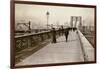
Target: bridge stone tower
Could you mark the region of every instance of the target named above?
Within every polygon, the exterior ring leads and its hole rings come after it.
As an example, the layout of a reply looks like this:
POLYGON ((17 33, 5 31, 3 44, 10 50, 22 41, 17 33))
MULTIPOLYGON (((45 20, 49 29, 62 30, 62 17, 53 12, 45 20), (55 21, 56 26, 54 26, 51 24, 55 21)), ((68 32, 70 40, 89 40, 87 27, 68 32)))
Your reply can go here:
POLYGON ((77 24, 79 21, 78 28, 80 28, 82 27, 82 17, 80 16, 71 16, 70 26, 73 27, 77 27, 77 24))

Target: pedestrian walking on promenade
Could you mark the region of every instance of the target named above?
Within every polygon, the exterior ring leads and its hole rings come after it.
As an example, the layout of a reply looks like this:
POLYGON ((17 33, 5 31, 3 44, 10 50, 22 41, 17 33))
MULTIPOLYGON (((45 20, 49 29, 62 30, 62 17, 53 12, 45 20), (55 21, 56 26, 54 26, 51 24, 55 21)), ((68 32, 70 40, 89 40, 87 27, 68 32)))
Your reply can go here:
POLYGON ((70 29, 66 28, 64 34, 65 32, 66 43, 68 39, 69 30, 70 29))
POLYGON ((52 32, 51 30, 52 34, 52 43, 56 43, 56 33, 55 28, 52 28, 52 32))
POLYGON ((63 26, 61 26, 61 30, 62 36, 64 34, 64 30, 63 26))
POLYGON ((58 31, 59 31, 59 36, 60 36, 62 32, 61 29, 60 27, 58 31))

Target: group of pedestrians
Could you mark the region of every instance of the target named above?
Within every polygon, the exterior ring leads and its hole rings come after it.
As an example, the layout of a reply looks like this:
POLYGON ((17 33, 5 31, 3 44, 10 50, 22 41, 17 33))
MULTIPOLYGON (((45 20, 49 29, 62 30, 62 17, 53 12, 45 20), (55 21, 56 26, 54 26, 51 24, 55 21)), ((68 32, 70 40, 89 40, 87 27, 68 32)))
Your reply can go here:
MULTIPOLYGON (((63 27, 58 30, 59 31, 59 35, 65 35, 66 43, 68 40, 69 31, 73 31, 72 30, 74 31, 78 29, 74 27, 75 28, 69 28, 63 29, 63 27)), ((52 43, 56 43, 57 42, 56 37, 57 34, 56 33, 55 27, 54 29, 53 27, 51 33, 52 31, 52 43)))

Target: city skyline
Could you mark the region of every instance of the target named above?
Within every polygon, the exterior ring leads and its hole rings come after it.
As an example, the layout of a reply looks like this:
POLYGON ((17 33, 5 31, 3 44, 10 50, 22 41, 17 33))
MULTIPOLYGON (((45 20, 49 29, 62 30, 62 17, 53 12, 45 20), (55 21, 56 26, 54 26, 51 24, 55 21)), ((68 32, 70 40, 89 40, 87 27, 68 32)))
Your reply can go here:
POLYGON ((56 24, 61 25, 65 25, 65 22, 69 27, 70 23, 70 17, 73 16, 80 16, 82 17, 82 21, 83 25, 86 25, 84 26, 89 25, 94 26, 94 8, 88 8, 74 7, 64 7, 50 6, 38 5, 34 5, 20 4, 14 4, 16 5, 15 8, 15 23, 25 22, 26 23, 30 21, 31 21, 31 28, 33 28, 35 26, 40 26, 38 27, 45 26, 47 23, 47 14, 46 16, 47 11, 49 12, 49 16, 48 23, 50 26, 51 24, 58 25, 56 24))

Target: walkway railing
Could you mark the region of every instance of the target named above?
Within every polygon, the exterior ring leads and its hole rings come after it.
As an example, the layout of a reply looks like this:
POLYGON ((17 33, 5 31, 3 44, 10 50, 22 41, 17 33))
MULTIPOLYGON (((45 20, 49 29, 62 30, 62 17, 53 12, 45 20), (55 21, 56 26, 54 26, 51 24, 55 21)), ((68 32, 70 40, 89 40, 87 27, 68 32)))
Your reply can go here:
POLYGON ((85 61, 94 61, 95 57, 95 52, 93 47, 85 37, 78 29, 78 34, 80 41, 83 54, 84 60, 85 61))
MULTIPOLYGON (((50 31, 46 31, 44 32, 34 33, 21 35, 19 36, 15 36, 16 52, 18 52, 22 50, 27 48, 36 46, 37 44, 46 40, 47 39, 51 39, 52 37, 52 32, 50 31)), ((58 30, 56 30, 56 37, 58 37, 60 33, 60 31, 58 30)))

